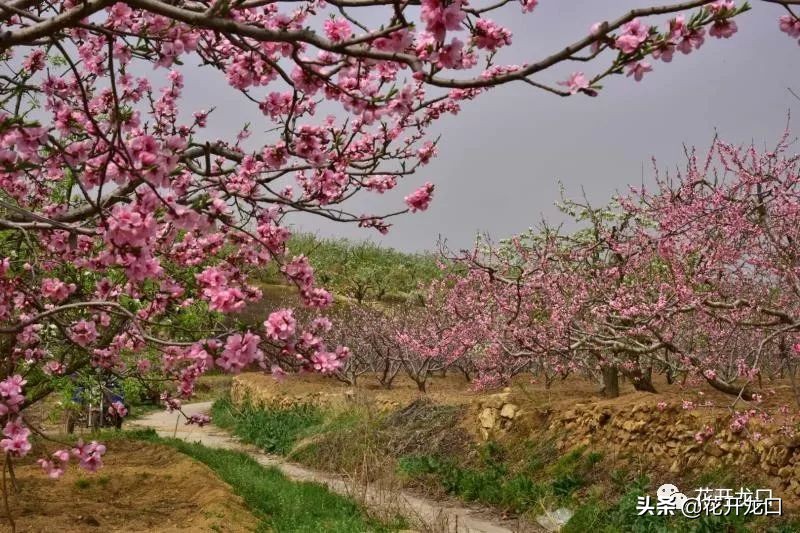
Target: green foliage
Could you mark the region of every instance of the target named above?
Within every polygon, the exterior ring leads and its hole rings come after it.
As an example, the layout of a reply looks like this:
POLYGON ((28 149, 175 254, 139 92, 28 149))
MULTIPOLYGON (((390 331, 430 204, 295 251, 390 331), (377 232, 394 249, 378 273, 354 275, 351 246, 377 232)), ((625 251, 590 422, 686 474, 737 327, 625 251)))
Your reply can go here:
POLYGON ((323 424, 323 414, 319 408, 305 403, 284 408, 275 408, 257 409, 248 405, 241 409, 236 408, 227 398, 216 400, 212 407, 212 416, 216 425, 233 432, 244 441, 253 444, 270 453, 285 455, 289 453, 298 440, 311 433, 311 429, 323 424))
POLYGON ((334 533, 369 532, 386 532, 404 529, 406 524, 399 518, 389 524, 384 524, 365 516, 360 508, 353 500, 333 493, 323 486, 315 483, 305 482, 300 483, 291 481, 276 469, 264 467, 247 455, 239 452, 208 448, 199 444, 173 439, 161 439, 151 430, 131 433, 135 438, 169 445, 181 452, 207 465, 239 495, 261 520, 259 531, 302 533, 316 533, 322 531, 334 533))
MULTIPOLYGON (((441 275, 433 254, 408 254, 367 241, 353 241, 345 239, 323 239, 310 234, 294 234, 288 243, 288 248, 291 254, 296 255, 302 254, 307 256, 317 275, 319 283, 336 293, 350 297, 360 301, 372 300, 383 301, 404 300, 415 291, 420 283, 429 281, 441 275)), ((261 281, 271 283, 278 281, 279 277, 274 267, 259 274, 261 281)))

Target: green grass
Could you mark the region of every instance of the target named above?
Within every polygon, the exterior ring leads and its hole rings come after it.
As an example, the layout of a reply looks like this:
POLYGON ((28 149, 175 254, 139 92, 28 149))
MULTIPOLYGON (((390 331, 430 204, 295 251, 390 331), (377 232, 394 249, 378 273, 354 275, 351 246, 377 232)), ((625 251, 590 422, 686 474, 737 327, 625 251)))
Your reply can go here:
POLYGON ((314 429, 322 425, 325 420, 322 411, 315 406, 304 404, 278 409, 258 409, 248 406, 238 409, 226 398, 221 398, 213 404, 211 412, 215 425, 232 432, 248 443, 253 444, 270 453, 287 455, 298 440, 312 433, 314 429))
POLYGON ((565 467, 561 469, 561 474, 551 482, 535 478, 524 472, 511 472, 499 447, 490 442, 480 448, 480 460, 478 465, 466 467, 460 465, 452 458, 419 455, 402 457, 398 462, 398 469, 400 474, 418 482, 438 484, 448 493, 467 501, 473 501, 496 507, 519 514, 531 510, 540 509, 540 504, 546 501, 565 499, 577 488, 583 485, 583 479, 579 472, 583 466, 575 462, 573 470, 567 471, 565 467))
POLYGON ((404 521, 397 519, 388 525, 367 517, 359 506, 352 500, 331 492, 320 484, 291 481, 276 469, 262 466, 246 454, 227 450, 214 449, 180 440, 159 438, 152 430, 125 433, 127 436, 151 442, 166 444, 210 467, 218 476, 232 487, 235 493, 242 497, 248 506, 261 521, 259 531, 302 533, 316 533, 322 531, 334 533, 381 532, 396 531, 405 527, 404 521))

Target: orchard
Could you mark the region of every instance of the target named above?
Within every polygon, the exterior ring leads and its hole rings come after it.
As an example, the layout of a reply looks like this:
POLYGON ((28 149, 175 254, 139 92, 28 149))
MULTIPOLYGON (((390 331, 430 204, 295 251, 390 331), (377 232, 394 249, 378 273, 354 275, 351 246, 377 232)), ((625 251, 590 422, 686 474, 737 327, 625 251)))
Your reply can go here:
MULTIPOLYGON (((601 380, 606 395, 616 396, 621 375, 643 391, 656 392, 652 374, 709 385, 740 402, 758 402, 762 376, 796 376, 800 354, 800 175, 789 132, 769 151, 716 142, 707 154, 692 154, 683 173, 658 176, 656 188, 634 188, 600 208, 585 201, 566 201, 562 207, 581 227, 571 232, 547 225, 503 241, 480 240, 475 249, 414 260, 390 273, 336 269, 349 262, 361 268, 375 252, 366 246, 326 260, 294 235, 291 223, 298 214, 385 234, 395 218, 433 209, 436 179, 425 167, 439 152, 435 124, 508 84, 524 84, 544 97, 602 98, 606 79, 619 76, 634 84, 690 54, 714 53, 746 23, 748 10, 774 10, 774 30, 800 40, 800 6, 796 0, 696 0, 610 13, 577 38, 529 51, 522 65, 503 62, 516 37, 492 18, 500 14, 536 19, 538 0, 488 2, 453 0, 355 0, 301 1, 233 0, 8 0, 0 3, 0 398, 4 479, 13 477, 13 463, 33 452, 31 442, 41 431, 25 414, 79 372, 99 370, 133 382, 174 411, 192 397, 198 379, 209 371, 319 372, 355 384, 362 373, 377 372, 386 388, 401 370, 424 392, 429 375, 453 367, 479 389, 499 387, 521 373, 549 383, 572 374, 601 380), (234 137, 221 139, 207 124, 230 104, 184 81, 189 68, 226 79, 230 100, 253 117, 234 137), (296 289, 297 305, 271 307, 254 323, 241 321, 239 312, 263 299, 257 279, 268 270, 296 289), (396 190, 404 200, 388 212, 350 212, 348 200, 396 190), (333 313, 331 290, 358 300, 344 313, 333 313), (413 296, 397 307, 383 303, 392 285, 413 296), (555 84, 543 80, 554 67, 571 72, 555 84), (187 107, 187 94, 208 98, 204 107, 187 107), (423 175, 423 186, 407 187, 410 175, 423 175)), ((56 479, 74 464, 92 472, 102 467, 106 446, 94 439, 76 444, 52 444, 39 459, 44 474, 56 479)), ((207 416, 188 416, 188 423, 208 423, 207 416)), ((124 417, 124 404, 107 406, 124 417)))

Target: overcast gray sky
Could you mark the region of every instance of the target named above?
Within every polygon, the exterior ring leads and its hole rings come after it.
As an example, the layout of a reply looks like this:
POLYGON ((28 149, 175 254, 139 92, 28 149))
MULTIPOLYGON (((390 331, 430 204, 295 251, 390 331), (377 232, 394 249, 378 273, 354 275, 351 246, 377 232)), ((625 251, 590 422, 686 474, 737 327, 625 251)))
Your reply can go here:
MULTIPOLYGON (((788 111, 798 111, 800 104, 786 88, 800 89, 800 52, 797 42, 778 30, 777 21, 783 9, 757 0, 752 11, 738 18, 739 33, 727 40, 708 38, 702 49, 687 56, 677 54, 671 64, 653 61, 654 69, 640 84, 619 75, 609 80, 597 99, 580 95, 565 99, 519 84, 505 85, 466 103, 460 116, 443 119, 434 132, 443 134, 438 157, 418 175, 403 181, 393 195, 365 194, 351 204, 355 212, 378 212, 402 205, 402 197, 427 180, 436 183, 435 200, 428 211, 396 218, 391 232, 385 236, 353 226, 306 219, 299 221, 303 228, 325 236, 365 238, 407 251, 433 249, 440 234, 454 247, 469 247, 478 231, 500 238, 523 231, 544 216, 557 221, 558 215, 553 203, 559 198, 559 180, 573 196, 583 187, 592 201, 602 202, 630 183, 641 183, 643 166, 646 182, 652 177, 650 158, 656 157, 659 167, 673 169, 684 164, 683 143, 706 148, 716 130, 728 142, 772 145, 783 130, 788 111)), ((503 63, 530 62, 554 52, 583 35, 593 22, 615 18, 631 8, 662 4, 658 1, 596 0, 542 0, 533 14, 522 17, 517 6, 509 7, 506 18, 494 17, 514 31, 511 55, 503 55, 503 63)), ((238 125, 253 118, 251 109, 236 110, 241 97, 229 89, 217 92, 232 100, 218 102, 227 125, 238 125)), ((548 72, 542 82, 564 79, 569 71, 582 68, 591 75, 608 64, 604 62, 548 72)))

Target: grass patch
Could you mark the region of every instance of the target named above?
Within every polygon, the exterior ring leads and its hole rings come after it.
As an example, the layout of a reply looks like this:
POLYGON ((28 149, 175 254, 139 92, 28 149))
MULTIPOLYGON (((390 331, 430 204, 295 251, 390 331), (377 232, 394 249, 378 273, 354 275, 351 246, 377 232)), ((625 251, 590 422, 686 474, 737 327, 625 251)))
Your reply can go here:
POLYGON ((331 492, 320 484, 291 481, 275 468, 264 467, 246 454, 228 450, 214 449, 180 440, 160 438, 151 430, 126 433, 130 437, 151 442, 166 444, 210 467, 219 477, 232 486, 235 493, 241 496, 262 522, 259 531, 314 533, 321 531, 336 533, 369 532, 385 532, 396 531, 405 527, 405 523, 399 518, 389 525, 367 517, 360 506, 352 500, 331 492))
POLYGON ((495 443, 489 442, 479 448, 477 463, 469 466, 460 465, 454 458, 435 456, 413 455, 401 458, 398 463, 398 473, 423 486, 439 485, 448 493, 467 501, 473 501, 492 506, 517 514, 540 510, 542 505, 567 503, 575 491, 585 486, 587 477, 602 456, 595 453, 584 454, 581 450, 566 456, 547 469, 538 458, 531 458, 522 470, 512 470, 502 448, 495 443))
POLYGON ((314 429, 323 424, 324 418, 322 411, 317 407, 307 404, 303 404, 277 409, 257 409, 247 405, 240 409, 235 406, 225 397, 214 402, 211 412, 215 425, 234 433, 244 441, 255 445, 269 453, 287 455, 300 439, 312 433, 314 429))

